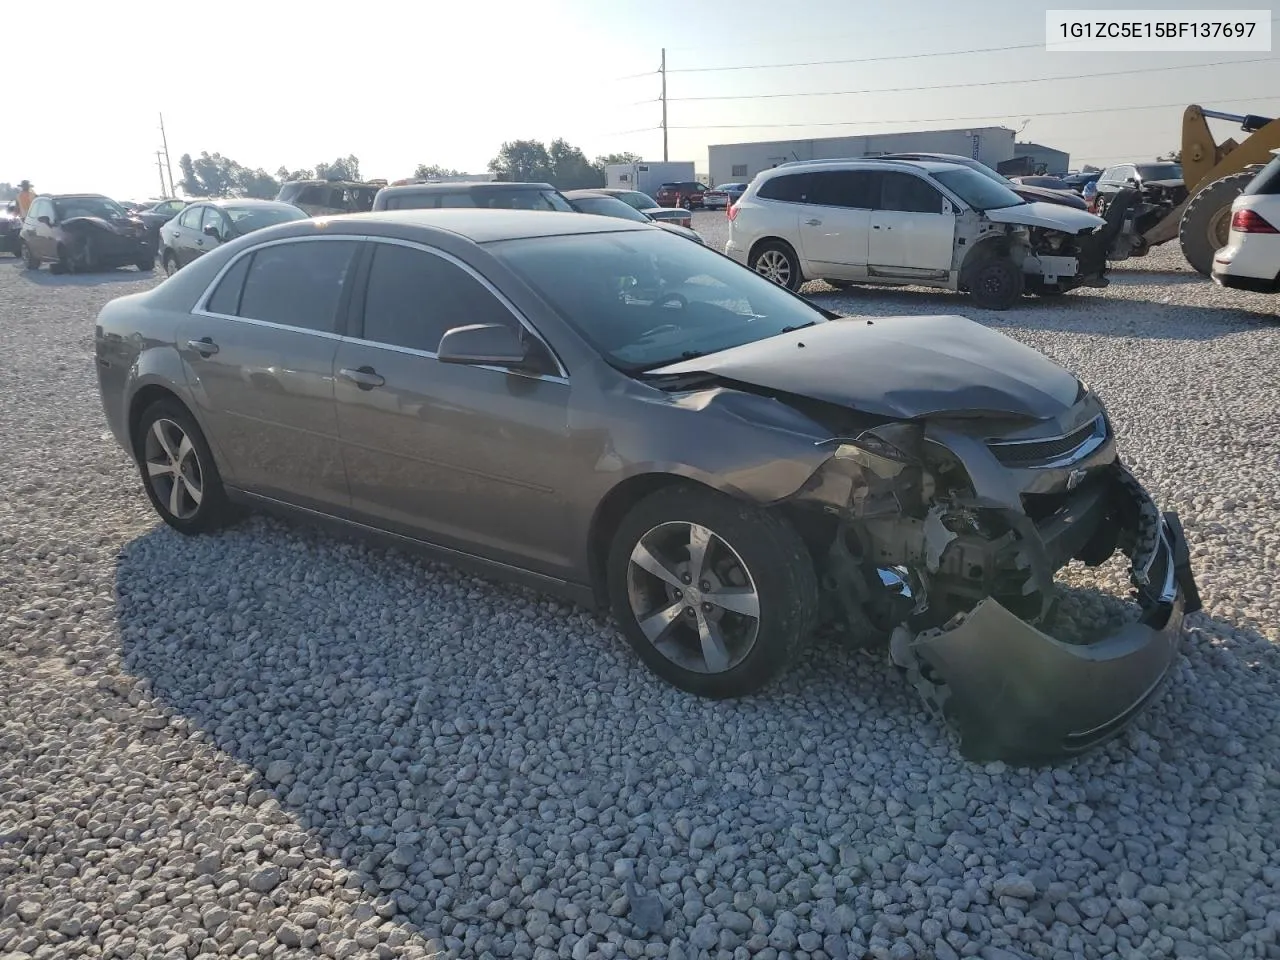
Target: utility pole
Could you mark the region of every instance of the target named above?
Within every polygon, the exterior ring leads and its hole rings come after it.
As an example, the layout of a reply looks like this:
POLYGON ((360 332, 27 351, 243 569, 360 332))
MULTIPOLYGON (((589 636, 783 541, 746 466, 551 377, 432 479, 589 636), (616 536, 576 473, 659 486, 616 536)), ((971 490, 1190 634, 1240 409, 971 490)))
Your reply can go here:
POLYGON ((662 47, 660 68, 661 82, 662 125, 663 141, 663 158, 664 162, 668 161, 668 136, 667 113, 666 70, 666 50, 662 47))
POLYGON ((162 150, 156 150, 157 167, 161 185, 161 191, 162 195, 166 195, 165 186, 165 176, 163 156, 162 150))
POLYGON ((170 197, 175 195, 172 173, 172 169, 167 144, 167 139, 164 126, 162 112, 159 116, 160 122, 160 130, 162 137, 163 154, 165 166, 168 172, 168 177, 169 187, 167 193, 163 189, 163 177, 162 180, 162 190, 165 196, 170 197))

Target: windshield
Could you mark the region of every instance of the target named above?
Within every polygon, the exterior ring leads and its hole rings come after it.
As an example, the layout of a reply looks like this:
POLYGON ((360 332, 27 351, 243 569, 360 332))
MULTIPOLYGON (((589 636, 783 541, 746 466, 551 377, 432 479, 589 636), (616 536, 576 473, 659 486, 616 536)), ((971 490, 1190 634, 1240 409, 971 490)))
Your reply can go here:
POLYGON ((650 218, 631 206, 613 197, 584 197, 571 199, 571 203, 581 213, 605 216, 645 223, 651 222, 650 218))
POLYGON ((127 213, 117 202, 105 197, 73 197, 53 201, 58 221, 79 217, 93 217, 109 219, 125 217, 127 213))
POLYGON ((504 241, 490 245, 490 250, 524 279, 612 364, 631 374, 763 339, 826 320, 814 307, 752 271, 707 248, 665 231, 627 231, 618 233, 567 235, 504 241))
POLYGON ((1183 179, 1183 173, 1180 164, 1174 163, 1166 164, 1143 164, 1137 165, 1140 178, 1145 181, 1154 181, 1183 179))
POLYGON ((298 208, 281 204, 280 206, 225 207, 224 211, 230 218, 236 232, 242 234, 277 224, 307 218, 307 214, 298 208))
POLYGON ((932 177, 952 192, 973 209, 979 210, 998 209, 1018 205, 1025 202, 1000 179, 991 179, 974 169, 962 165, 942 172, 935 172, 932 177))
POLYGON ((621 201, 638 210, 654 209, 660 206, 655 200, 645 193, 638 191, 629 191, 614 195, 621 201))

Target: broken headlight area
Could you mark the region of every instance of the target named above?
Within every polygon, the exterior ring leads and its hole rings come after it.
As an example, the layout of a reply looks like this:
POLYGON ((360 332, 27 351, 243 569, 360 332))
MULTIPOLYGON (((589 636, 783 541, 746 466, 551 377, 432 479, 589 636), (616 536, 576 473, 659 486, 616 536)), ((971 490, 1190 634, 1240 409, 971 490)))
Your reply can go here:
POLYGON ((1023 495, 1021 511, 985 499, 970 488, 962 466, 909 431, 881 428, 842 447, 801 496, 819 495, 836 521, 821 559, 828 616, 840 619, 845 632, 863 643, 888 641, 891 659, 908 677, 931 711, 958 734, 962 754, 972 760, 1045 761, 1086 751, 1121 731, 1157 693, 1176 658, 1183 614, 1200 608, 1185 542, 1176 514, 1163 514, 1119 460, 1097 470, 1071 490, 1023 495), (1060 591, 1054 575, 1073 560, 1098 567, 1119 551, 1128 559, 1137 619, 1104 636, 1061 638, 1049 634, 1060 591), (847 491, 842 508, 828 498, 847 491))

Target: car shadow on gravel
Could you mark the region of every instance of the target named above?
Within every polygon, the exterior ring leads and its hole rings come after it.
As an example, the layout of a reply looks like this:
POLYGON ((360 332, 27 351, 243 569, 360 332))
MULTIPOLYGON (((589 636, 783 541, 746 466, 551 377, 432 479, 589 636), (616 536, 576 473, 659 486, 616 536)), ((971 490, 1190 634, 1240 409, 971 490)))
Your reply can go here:
POLYGON ((769 876, 781 908, 803 903, 812 891, 791 885, 796 855, 848 878, 851 903, 871 871, 882 884, 891 858, 907 864, 956 835, 972 847, 977 822, 1023 797, 1061 807, 1039 841, 1009 833, 996 840, 1000 862, 1036 863, 1035 843, 1053 844, 1057 822, 1075 823, 1080 799, 1089 795, 1098 840, 1123 852, 1131 812, 1170 789, 1246 790, 1236 757, 1276 733, 1207 719, 1235 681, 1276 684, 1280 660, 1275 648, 1198 614, 1168 694, 1117 741, 1060 771, 1037 772, 968 765, 883 657, 820 641, 767 693, 736 702, 710 702, 676 692, 649 675, 606 620, 535 593, 484 581, 397 553, 257 516, 218 536, 188 539, 160 526, 125 546, 117 565, 117 621, 124 669, 146 682, 152 704, 255 771, 254 780, 351 871, 348 883, 407 928, 469 956, 548 916, 577 935, 615 929, 643 939, 635 903, 615 910, 631 876, 641 904, 667 903, 655 937, 688 937, 694 918, 670 905, 699 869, 724 889, 746 859, 769 876), (1119 777, 1127 793, 1118 800, 1099 785, 1119 777), (987 793, 978 807, 961 798, 977 784, 987 793))
POLYGON ((135 283, 156 280, 160 275, 155 271, 139 271, 132 267, 87 274, 52 274, 46 267, 39 270, 22 270, 20 275, 24 281, 45 287, 88 287, 119 283, 135 283))

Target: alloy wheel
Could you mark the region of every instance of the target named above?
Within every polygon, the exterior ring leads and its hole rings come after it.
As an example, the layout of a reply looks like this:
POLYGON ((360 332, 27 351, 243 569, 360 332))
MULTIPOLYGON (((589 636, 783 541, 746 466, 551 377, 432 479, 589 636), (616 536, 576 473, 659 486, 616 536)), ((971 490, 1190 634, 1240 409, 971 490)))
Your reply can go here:
POLYGON ((677 665, 692 672, 711 674, 727 672, 744 660, 756 642, 760 627, 760 602, 755 580, 732 545, 703 525, 686 522, 666 522, 652 528, 640 538, 631 552, 627 575, 627 592, 631 610, 641 631, 658 652, 677 665))
POLYGON ((786 286, 791 278, 791 265, 785 254, 781 250, 771 249, 761 253, 756 261, 756 272, 779 285, 786 286))
POLYGON ((146 482, 150 484, 156 497, 176 519, 187 520, 197 514, 204 496, 204 478, 198 454, 190 438, 180 425, 172 420, 163 418, 155 420, 146 435, 143 454, 146 482))
POLYGON ((1211 248, 1216 251, 1230 243, 1230 225, 1233 214, 1229 204, 1210 218, 1207 227, 1207 232, 1211 248))

